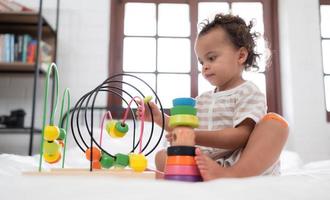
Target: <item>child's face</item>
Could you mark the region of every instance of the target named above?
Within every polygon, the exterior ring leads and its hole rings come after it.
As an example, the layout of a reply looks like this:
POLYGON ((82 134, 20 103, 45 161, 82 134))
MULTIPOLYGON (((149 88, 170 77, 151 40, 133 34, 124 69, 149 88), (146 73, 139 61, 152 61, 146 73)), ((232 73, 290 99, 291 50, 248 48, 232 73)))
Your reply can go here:
POLYGON ((233 88, 237 86, 243 82, 242 76, 242 72, 244 67, 244 63, 247 57, 247 52, 245 48, 236 48, 232 43, 228 37, 227 33, 223 29, 219 27, 220 28, 215 28, 209 32, 197 38, 195 45, 195 51, 199 61, 203 67, 202 68, 202 74, 206 80, 210 82, 212 85, 216 86, 219 91, 226 90, 233 88))

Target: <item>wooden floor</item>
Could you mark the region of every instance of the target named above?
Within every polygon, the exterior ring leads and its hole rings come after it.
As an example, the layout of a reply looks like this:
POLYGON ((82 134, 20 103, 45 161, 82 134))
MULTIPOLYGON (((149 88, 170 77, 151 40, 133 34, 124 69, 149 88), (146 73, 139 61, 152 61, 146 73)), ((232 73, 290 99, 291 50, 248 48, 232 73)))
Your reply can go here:
POLYGON ((151 171, 137 172, 135 172, 130 169, 106 169, 96 170, 90 171, 89 169, 71 168, 59 168, 57 169, 52 169, 49 171, 40 171, 42 172, 34 171, 27 171, 22 173, 23 175, 30 176, 113 176, 125 178, 140 178, 151 179, 155 179, 155 172, 151 171))

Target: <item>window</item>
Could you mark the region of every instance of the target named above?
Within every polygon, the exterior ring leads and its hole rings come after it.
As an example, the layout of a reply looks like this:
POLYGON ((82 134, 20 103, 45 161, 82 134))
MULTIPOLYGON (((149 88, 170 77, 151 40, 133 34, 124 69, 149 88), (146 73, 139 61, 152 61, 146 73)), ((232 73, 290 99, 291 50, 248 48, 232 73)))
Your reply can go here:
POLYGON ((325 99, 326 103, 327 121, 330 122, 330 60, 329 56, 325 56, 330 54, 330 0, 320 0, 320 11, 321 31, 321 41, 322 47, 323 67, 324 79, 325 99))
MULTIPOLYGON (((197 24, 207 18, 211 18, 215 14, 220 12, 238 14, 247 21, 254 19, 256 23, 255 30, 259 32, 268 39, 272 54, 271 67, 266 67, 265 56, 258 61, 260 69, 259 72, 250 72, 244 73, 244 78, 254 81, 267 96, 269 111, 277 112, 281 114, 281 103, 278 59, 277 20, 277 1, 271 0, 247 0, 213 1, 160 0, 113 0, 111 6, 111 19, 109 75, 113 75, 119 73, 127 73, 136 75, 146 80, 152 86, 159 96, 165 108, 170 108, 172 99, 178 97, 190 96, 194 97, 207 90, 213 88, 201 77, 201 69, 194 54, 193 46, 197 35, 197 24)), ((258 51, 262 52, 265 51, 263 40, 258 41, 258 51)), ((114 102, 109 96, 109 104, 114 102)))

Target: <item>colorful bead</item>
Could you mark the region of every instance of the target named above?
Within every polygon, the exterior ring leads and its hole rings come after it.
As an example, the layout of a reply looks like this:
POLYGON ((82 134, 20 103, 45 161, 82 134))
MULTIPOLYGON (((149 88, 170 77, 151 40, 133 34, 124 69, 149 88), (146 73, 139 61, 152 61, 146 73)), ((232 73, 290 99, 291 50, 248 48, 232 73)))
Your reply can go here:
POLYGON ((43 149, 44 153, 46 154, 53 155, 57 153, 58 152, 59 152, 60 147, 57 141, 51 141, 53 142, 45 141, 44 140, 43 149))
POLYGON ((44 153, 46 154, 43 154, 44 160, 48 163, 52 164, 58 162, 61 158, 61 154, 60 152, 56 152, 56 153, 52 155, 48 154, 44 153))
POLYGON ((114 164, 114 158, 110 156, 105 153, 102 153, 101 161, 99 162, 101 162, 101 166, 104 168, 108 169, 112 167, 114 164))
POLYGON ((52 141, 56 140, 59 136, 60 135, 60 131, 58 127, 57 126, 53 126, 49 125, 47 126, 45 126, 44 131, 44 139, 48 141, 52 141))
POLYGON ((145 96, 143 100, 145 104, 150 102, 151 101, 153 97, 151 96, 146 96, 146 98, 145 96))
POLYGON ((183 105, 188 106, 195 107, 196 103, 196 100, 192 98, 175 98, 177 99, 173 99, 172 102, 174 107, 177 106, 185 106, 183 105))
POLYGON ((193 128, 197 128, 199 126, 199 122, 197 117, 192 115, 185 115, 182 114, 178 115, 170 116, 169 125, 170 127, 183 126, 188 126, 193 128))
POLYGON ((106 129, 109 135, 114 138, 121 138, 126 135, 125 134, 125 133, 120 132, 115 128, 117 121, 115 120, 110 120, 110 121, 106 123, 106 129))
POLYGON ((129 165, 129 156, 124 154, 118 153, 114 156, 116 157, 115 162, 115 167, 120 168, 124 168, 129 165))
POLYGON ((131 169, 132 167, 133 171, 138 172, 142 172, 147 168, 148 162, 146 158, 143 154, 133 154, 133 153, 129 155, 129 165, 131 169))
POLYGON ((95 169, 101 169, 101 165, 100 161, 96 160, 92 161, 92 168, 95 169))
POLYGON ((59 138, 58 136, 57 140, 64 140, 66 135, 66 130, 63 128, 61 128, 59 129, 60 133, 59 138))
POLYGON ((86 150, 85 155, 88 160, 91 160, 91 152, 93 155, 93 161, 99 161, 101 157, 101 152, 97 147, 93 147, 92 150, 89 148, 86 150))
POLYGON ((122 124, 124 123, 118 121, 115 126, 115 130, 116 130, 121 133, 125 133, 124 134, 128 132, 128 128, 129 129, 127 124, 126 123, 122 124))

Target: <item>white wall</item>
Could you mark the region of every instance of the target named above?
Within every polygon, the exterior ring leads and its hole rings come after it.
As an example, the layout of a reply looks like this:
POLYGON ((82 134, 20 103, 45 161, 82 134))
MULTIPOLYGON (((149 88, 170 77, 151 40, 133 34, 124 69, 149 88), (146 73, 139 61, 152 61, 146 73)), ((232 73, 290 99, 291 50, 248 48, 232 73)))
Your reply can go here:
POLYGON ((284 114, 289 121, 291 131, 287 148, 298 152, 305 162, 309 161, 325 159, 330 159, 330 124, 326 122, 322 64, 319 19, 319 0, 304 0, 303 3, 299 0, 279 0, 279 17, 280 39, 280 51, 283 100, 284 114))
MULTIPOLYGON (((59 69, 60 83, 60 99, 65 87, 70 88, 72 98, 71 102, 74 103, 84 94, 94 88, 104 80, 108 75, 108 61, 109 31, 109 15, 110 5, 108 0, 99 0, 95 1, 83 0, 64 0, 61 4, 58 40, 58 59, 57 64, 59 69)), ((30 126, 30 122, 32 102, 32 90, 33 80, 32 75, 6 75, 0 74, 0 115, 9 115, 10 110, 18 108, 24 108, 27 113, 25 122, 26 126, 30 126)), ((28 146, 28 134, 23 135, 0 134, 0 153, 5 152, 27 154, 28 146)), ((41 127, 44 89, 44 84, 45 78, 40 78, 38 84, 38 96, 35 121, 37 127, 41 127)), ((55 12, 56 0, 44 0, 44 14, 46 18, 51 24, 55 24, 55 12)), ((19 0, 17 1, 31 8, 38 8, 38 1, 23 0, 19 0)), ((105 94, 97 99, 97 105, 105 105, 106 101, 105 94)), ((36 136, 35 143, 34 153, 39 152, 38 144, 40 139, 36 136)))

